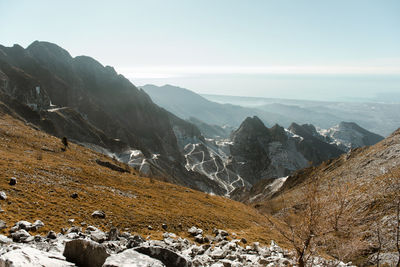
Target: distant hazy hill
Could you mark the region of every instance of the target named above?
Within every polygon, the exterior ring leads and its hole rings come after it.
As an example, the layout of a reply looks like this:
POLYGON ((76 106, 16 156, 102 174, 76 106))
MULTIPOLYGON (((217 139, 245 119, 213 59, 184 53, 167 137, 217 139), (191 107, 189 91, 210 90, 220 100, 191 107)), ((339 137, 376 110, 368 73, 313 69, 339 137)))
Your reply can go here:
POLYGON ((187 89, 169 85, 165 85, 160 87, 153 85, 146 85, 141 87, 152 99, 156 104, 164 108, 178 116, 184 119, 188 119, 192 117, 196 118, 208 124, 214 124, 222 126, 227 124, 235 127, 239 126, 246 117, 256 115, 268 125, 272 125, 275 121, 282 121, 289 124, 292 121, 288 117, 261 110, 229 104, 222 104, 211 101, 187 89))
POLYGON ((311 123, 322 128, 329 128, 343 121, 351 121, 372 132, 387 136, 400 126, 400 117, 396 114, 400 114, 400 104, 375 103, 345 102, 335 102, 315 101, 288 99, 278 99, 272 98, 250 97, 227 96, 221 95, 201 95, 209 100, 222 104, 229 103, 235 105, 240 105, 244 107, 248 107, 278 114, 283 118, 289 117, 290 121, 275 121, 287 128, 292 121, 301 124, 311 123))

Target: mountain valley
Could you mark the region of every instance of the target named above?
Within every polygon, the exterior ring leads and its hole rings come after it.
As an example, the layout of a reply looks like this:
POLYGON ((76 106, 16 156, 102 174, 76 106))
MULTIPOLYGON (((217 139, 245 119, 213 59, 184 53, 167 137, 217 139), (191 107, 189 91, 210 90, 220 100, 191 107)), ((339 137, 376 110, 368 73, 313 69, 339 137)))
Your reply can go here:
MULTIPOLYGON (((138 252, 159 260, 152 251, 156 249, 170 250, 185 260, 187 266, 213 266, 227 260, 222 266, 281 266, 287 265, 310 266, 367 266, 375 264, 377 258, 390 265, 397 260, 395 237, 399 232, 399 194, 400 135, 398 129, 385 138, 371 130, 386 135, 397 121, 392 119, 383 127, 380 121, 383 113, 377 113, 376 117, 359 120, 363 115, 345 116, 341 113, 331 116, 341 104, 294 101, 266 103, 262 98, 257 105, 240 106, 240 100, 232 104, 214 102, 189 90, 170 85, 137 87, 111 67, 106 66, 87 56, 72 57, 66 50, 52 43, 35 41, 25 49, 18 45, 11 47, 0 46, 0 169, 3 176, 0 189, 1 234, 9 234, 12 240, 0 234, 0 244, 8 249, 0 250, 0 264, 4 262, 1 255, 12 255, 12 246, 19 242, 18 251, 42 255, 41 246, 47 246, 65 261, 60 254, 68 242, 83 239, 107 246, 111 258, 131 248, 125 243, 139 235, 148 237, 148 242, 142 238, 133 254, 138 252), (19 221, 44 221, 40 229, 22 226, 19 221), (53 243, 41 235, 62 229, 53 243), (113 227, 122 233, 114 239, 106 241, 113 227), (14 238, 16 233, 26 235, 23 239, 14 238), (93 226, 94 231, 78 229, 93 226), (97 238, 98 234, 104 237, 101 242, 97 238), (259 242, 248 246, 246 242, 259 242)), ((357 105, 353 103, 343 107, 343 112, 348 112, 357 105)), ((165 260, 157 263, 172 267, 165 260)))

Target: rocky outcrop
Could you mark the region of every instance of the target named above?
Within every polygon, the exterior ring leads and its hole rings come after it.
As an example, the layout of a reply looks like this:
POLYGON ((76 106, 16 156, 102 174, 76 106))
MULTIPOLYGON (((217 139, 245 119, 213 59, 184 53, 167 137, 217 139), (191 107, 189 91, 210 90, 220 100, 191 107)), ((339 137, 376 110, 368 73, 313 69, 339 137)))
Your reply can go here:
POLYGON ((251 184, 255 184, 260 180, 266 178, 275 178, 287 176, 297 170, 308 166, 310 163, 317 164, 330 158, 337 156, 344 152, 335 147, 325 143, 307 134, 302 135, 292 132, 290 127, 288 131, 278 125, 268 129, 258 117, 248 117, 237 130, 232 133, 232 144, 230 148, 232 159, 230 167, 245 180, 251 184))

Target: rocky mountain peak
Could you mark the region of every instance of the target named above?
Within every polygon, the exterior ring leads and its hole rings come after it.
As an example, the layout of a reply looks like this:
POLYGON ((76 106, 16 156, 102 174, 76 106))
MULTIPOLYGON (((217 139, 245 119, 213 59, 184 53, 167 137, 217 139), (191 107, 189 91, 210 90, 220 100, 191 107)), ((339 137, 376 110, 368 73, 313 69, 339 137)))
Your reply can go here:
POLYGON ((104 70, 105 67, 99 62, 93 58, 88 56, 78 56, 74 58, 74 60, 75 62, 83 67, 85 67, 94 70, 104 70))
POLYGON ((53 43, 48 42, 44 41, 38 41, 36 40, 30 45, 26 48, 27 52, 28 52, 36 56, 42 55, 43 56, 47 55, 47 56, 52 58, 67 59, 72 59, 72 57, 69 53, 68 51, 53 43))
POLYGON ((270 131, 273 140, 276 141, 282 142, 282 143, 286 141, 287 139, 287 135, 285 130, 284 127, 281 126, 277 124, 276 124, 268 130, 270 131))
POLYGON ((265 137, 270 135, 270 131, 269 130, 264 124, 257 116, 252 116, 254 117, 247 117, 242 123, 238 129, 232 133, 232 138, 234 142, 236 140, 234 139, 247 138, 261 136, 265 137))
POLYGON ((288 130, 295 134, 302 136, 302 137, 307 136, 314 136, 318 135, 317 131, 314 125, 310 124, 306 124, 300 125, 296 123, 293 123, 289 126, 288 130))
POLYGON ((320 134, 331 140, 332 143, 334 143, 343 150, 347 151, 352 148, 374 145, 384 139, 383 137, 377 134, 368 131, 357 124, 353 122, 342 122, 326 130, 321 130, 320 134))

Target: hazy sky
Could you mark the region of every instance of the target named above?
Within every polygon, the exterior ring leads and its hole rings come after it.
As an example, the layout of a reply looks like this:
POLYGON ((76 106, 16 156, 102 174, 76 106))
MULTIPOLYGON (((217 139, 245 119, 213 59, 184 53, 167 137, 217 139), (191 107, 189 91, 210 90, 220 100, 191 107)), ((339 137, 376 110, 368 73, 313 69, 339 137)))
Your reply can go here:
POLYGON ((368 98, 382 92, 400 93, 400 0, 337 0, 333 1, 313 0, 242 0, 213 0, 71 1, 34 1, 0 0, 0 43, 7 46, 17 43, 25 47, 35 40, 41 40, 53 42, 65 48, 74 56, 82 54, 92 56, 103 64, 113 66, 137 85, 152 83, 159 85, 167 83, 188 88, 200 93, 298 98, 329 99, 359 96, 368 98))

